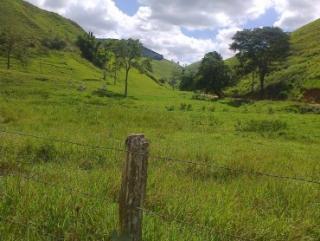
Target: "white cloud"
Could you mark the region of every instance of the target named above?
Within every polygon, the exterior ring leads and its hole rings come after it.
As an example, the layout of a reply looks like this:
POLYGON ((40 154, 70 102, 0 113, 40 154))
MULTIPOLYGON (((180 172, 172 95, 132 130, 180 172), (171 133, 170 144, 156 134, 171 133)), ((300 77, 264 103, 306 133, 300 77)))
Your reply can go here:
POLYGON ((293 30, 299 27, 320 17, 320 0, 274 0, 274 5, 280 16, 279 20, 274 25, 284 28, 288 30, 293 30))
POLYGON ((314 19, 320 14, 320 5, 318 0, 205 0, 138 0, 141 5, 134 16, 130 16, 126 14, 118 8, 113 0, 27 0, 30 2, 46 9, 57 12, 77 22, 88 31, 92 31, 100 37, 115 38, 139 38, 144 45, 162 54, 167 58, 186 63, 190 63, 199 60, 205 53, 215 50, 219 52, 225 57, 229 57, 233 54, 229 49, 231 39, 235 32, 241 29, 247 21, 253 20, 265 13, 267 9, 274 7, 279 14, 279 18, 275 25, 283 27, 289 30, 293 29, 314 19), (196 38, 185 35, 182 31, 183 27, 189 30, 214 30, 218 34, 210 39, 204 39, 196 38))

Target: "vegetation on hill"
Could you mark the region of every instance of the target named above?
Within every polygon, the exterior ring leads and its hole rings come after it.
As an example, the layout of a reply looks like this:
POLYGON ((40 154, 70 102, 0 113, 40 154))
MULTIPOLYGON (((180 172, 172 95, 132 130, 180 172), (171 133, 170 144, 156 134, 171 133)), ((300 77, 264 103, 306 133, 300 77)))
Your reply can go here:
POLYGON ((167 83, 170 82, 171 79, 174 78, 176 73, 181 71, 182 69, 182 67, 178 64, 172 61, 167 60, 163 59, 164 60, 152 60, 153 75, 161 82, 163 83, 167 83))
POLYGON ((251 30, 246 29, 242 31, 238 31, 233 38, 233 42, 230 47, 232 50, 237 51, 236 57, 240 64, 238 66, 238 73, 245 75, 249 73, 259 76, 260 90, 260 98, 264 98, 265 86, 265 78, 273 69, 274 63, 283 61, 288 55, 290 46, 289 41, 289 35, 281 29, 277 27, 264 27, 262 28, 258 28, 251 30))
MULTIPOLYGON (((320 88, 320 69, 318 68, 320 61, 320 47, 318 43, 318 37, 320 34, 320 20, 317 20, 297 30, 290 34, 290 52, 288 58, 283 62, 277 64, 275 69, 266 77, 267 93, 270 98, 284 99, 288 98, 302 100, 304 97, 309 98, 308 101, 315 101, 320 98, 316 90, 320 88), (305 94, 310 93, 310 90, 314 90, 312 96, 304 96, 305 94)), ((243 78, 242 78, 238 85, 230 89, 229 93, 234 95, 234 94, 242 96, 252 93, 252 89, 251 85, 253 76, 249 75, 243 78)), ((226 62, 235 65, 236 60, 232 58, 226 62)), ((255 88, 253 92, 254 93, 258 90, 255 88)))
MULTIPOLYGON (((320 88, 320 68, 318 68, 320 61, 320 48, 318 35, 320 35, 320 19, 319 19, 298 29, 290 34, 290 51, 289 55, 285 61, 279 63, 275 63, 274 69, 266 77, 266 93, 269 98, 280 99, 284 99, 288 98, 298 100, 305 98, 309 101, 319 102, 320 97, 318 93, 320 88), (313 95, 308 96, 309 92, 313 95)), ((259 90, 258 83, 258 78, 250 74, 241 78, 238 84, 228 89, 227 94, 234 96, 253 96, 258 95, 259 90), (252 84, 254 81, 254 87, 252 91, 252 84)), ((235 57, 227 59, 226 62, 233 70, 239 63, 235 57)), ((189 65, 186 69, 193 72, 197 72, 201 63, 196 61, 196 63, 189 65)))
MULTIPOLYGON (((126 73, 123 68, 118 70, 118 79, 115 83, 113 72, 109 72, 104 76, 100 68, 81 56, 80 51, 50 49, 32 52, 28 65, 24 65, 13 57, 11 70, 6 70, 6 59, 0 56, 0 240, 34 241, 43 240, 53 241, 62 240, 68 241, 91 240, 107 241, 114 240, 119 226, 118 198, 126 137, 131 133, 144 133, 151 143, 149 160, 147 193, 144 207, 152 212, 144 212, 143 225, 143 240, 207 241, 253 240, 265 241, 270 240, 284 241, 291 240, 318 240, 320 235, 319 181, 320 165, 318 158, 320 154, 320 108, 316 105, 309 105, 288 101, 256 101, 228 98, 217 100, 187 92, 175 91, 157 84, 136 68, 131 68, 128 98, 124 98, 123 90, 126 73)), ((169 76, 171 62, 153 62, 154 73, 159 76, 165 73, 169 76)), ((41 21, 50 23, 52 15, 32 7, 41 21)), ((31 6, 19 0, 4 0, 4 4, 12 4, 18 9, 31 6)), ((21 22, 26 27, 38 31, 30 22, 21 22)), ((230 65, 234 65, 236 61, 229 60, 230 65)), ((52 36, 61 31, 59 27, 52 36)))
POLYGON ((0 3, 1 14, 0 15, 0 32, 2 27, 9 26, 13 26, 18 31, 22 31, 26 36, 35 40, 41 41, 42 39, 59 37, 65 40, 72 45, 79 35, 83 34, 84 32, 82 28, 79 25, 72 21, 64 18, 55 13, 47 12, 49 11, 42 10, 22 0, 1 0, 0 3))

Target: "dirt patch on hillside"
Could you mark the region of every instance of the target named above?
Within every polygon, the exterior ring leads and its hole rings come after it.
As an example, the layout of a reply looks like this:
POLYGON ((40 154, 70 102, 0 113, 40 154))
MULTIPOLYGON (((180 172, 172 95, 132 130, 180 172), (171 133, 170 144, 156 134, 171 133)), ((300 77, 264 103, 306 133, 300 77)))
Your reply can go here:
POLYGON ((304 101, 311 103, 320 103, 320 89, 318 88, 313 88, 315 89, 310 89, 305 91, 303 97, 304 101))

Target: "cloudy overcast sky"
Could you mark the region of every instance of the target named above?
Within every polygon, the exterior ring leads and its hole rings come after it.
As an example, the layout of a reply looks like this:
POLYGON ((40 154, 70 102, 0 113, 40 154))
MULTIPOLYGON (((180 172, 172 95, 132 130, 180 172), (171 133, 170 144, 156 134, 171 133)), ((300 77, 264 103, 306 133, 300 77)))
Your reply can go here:
POLYGON ((167 58, 187 64, 201 59, 205 53, 215 50, 219 52, 226 58, 234 55, 229 49, 230 41, 235 32, 241 29, 265 26, 279 26, 287 31, 291 31, 307 23, 320 17, 320 0, 26 0, 42 8, 59 13, 79 23, 85 30, 94 32, 96 36, 107 38, 139 38, 144 45, 162 54, 167 58))

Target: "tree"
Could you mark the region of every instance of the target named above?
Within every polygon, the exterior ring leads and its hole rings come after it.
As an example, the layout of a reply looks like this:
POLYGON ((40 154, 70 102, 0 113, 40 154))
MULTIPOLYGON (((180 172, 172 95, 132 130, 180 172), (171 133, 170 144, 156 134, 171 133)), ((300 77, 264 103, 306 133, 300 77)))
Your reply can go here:
POLYGON ((114 56, 114 57, 110 67, 110 70, 113 74, 114 84, 115 86, 118 78, 118 73, 122 67, 123 66, 121 61, 119 57, 115 55, 114 56))
POLYGON ((190 91, 195 89, 195 80, 196 74, 194 72, 183 69, 181 75, 181 77, 179 85, 179 89, 185 91, 190 91))
POLYGON ((168 82, 169 84, 173 89, 173 91, 178 84, 182 77, 182 68, 180 67, 178 67, 172 70, 174 71, 171 72, 171 76, 168 82))
POLYGON ((76 43, 80 50, 83 58, 84 58, 91 62, 96 66, 102 69, 104 69, 107 62, 109 58, 109 54, 108 47, 107 45, 102 43, 102 41, 98 41, 95 37, 92 32, 90 32, 82 36, 79 36, 76 43))
POLYGON ((290 45, 289 42, 289 35, 279 28, 275 27, 265 27, 263 28, 258 28, 251 30, 246 29, 242 31, 237 32, 233 38, 233 42, 230 47, 233 50, 238 52, 236 56, 244 68, 250 66, 249 69, 255 71, 259 74, 260 84, 260 95, 262 99, 264 96, 265 76, 272 70, 272 63, 276 61, 280 61, 284 59, 288 54, 290 45))
POLYGON ((153 71, 152 60, 149 58, 144 58, 139 65, 140 65, 141 73, 145 73, 150 72, 148 73, 153 73, 153 71))
POLYGON ((42 43, 42 45, 49 49, 56 50, 62 50, 66 48, 67 46, 67 44, 65 40, 57 36, 53 38, 49 38, 49 37, 43 39, 41 43, 42 43))
POLYGON ((125 69, 125 87, 124 96, 127 97, 128 95, 128 81, 129 73, 134 64, 139 62, 140 59, 142 54, 142 45, 139 40, 127 39, 129 40, 120 40, 117 46, 117 52, 121 61, 122 62, 125 69))
POLYGON ((114 42, 110 42, 109 46, 111 50, 113 56, 112 57, 110 60, 112 60, 108 63, 110 64, 109 68, 112 73, 113 73, 114 84, 115 86, 118 78, 118 72, 120 71, 123 66, 123 62, 120 56, 120 49, 121 51, 120 42, 118 41, 112 41, 114 42))
POLYGON ((10 26, 10 27, 3 28, 1 33, 0 34, 0 49, 1 53, 5 55, 7 61, 6 62, 6 66, 8 70, 11 68, 11 59, 14 58, 18 59, 18 60, 24 64, 27 62, 28 53, 27 49, 31 46, 29 41, 26 37, 25 38, 23 33, 14 28, 10 26))
POLYGON ((196 88, 204 91, 208 93, 212 92, 220 97, 224 96, 222 90, 227 86, 231 84, 232 79, 230 70, 228 66, 224 62, 220 54, 216 52, 211 52, 206 54, 202 60, 200 66, 198 74, 199 78, 196 84, 196 88))

